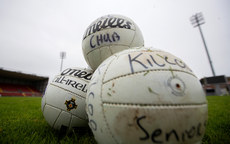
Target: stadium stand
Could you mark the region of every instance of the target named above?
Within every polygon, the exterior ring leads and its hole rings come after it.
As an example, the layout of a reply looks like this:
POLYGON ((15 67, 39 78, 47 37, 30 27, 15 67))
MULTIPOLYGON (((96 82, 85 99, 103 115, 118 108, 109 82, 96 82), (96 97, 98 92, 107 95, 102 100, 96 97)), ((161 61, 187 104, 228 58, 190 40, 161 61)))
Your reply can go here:
POLYGON ((49 78, 47 77, 43 77, 35 75, 12 71, 1 69, 0 70, 0 95, 3 96, 41 96, 44 94, 49 78))
POLYGON ((200 80, 200 81, 207 96, 210 95, 216 95, 220 96, 225 95, 229 95, 230 93, 230 77, 226 77, 225 75, 219 75, 221 76, 205 77, 201 79, 200 80))

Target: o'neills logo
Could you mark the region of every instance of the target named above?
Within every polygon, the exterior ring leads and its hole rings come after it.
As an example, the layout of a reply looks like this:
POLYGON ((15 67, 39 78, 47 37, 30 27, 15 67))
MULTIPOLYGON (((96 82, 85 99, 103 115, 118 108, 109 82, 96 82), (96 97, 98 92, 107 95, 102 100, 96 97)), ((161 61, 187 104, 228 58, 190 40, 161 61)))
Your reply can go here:
POLYGON ((134 29, 134 24, 129 21, 125 19, 109 15, 108 16, 102 17, 94 23, 88 27, 84 35, 83 39, 84 39, 88 36, 98 31, 108 28, 116 28, 114 27, 121 28, 130 29, 134 29))
POLYGON ((83 78, 87 80, 90 80, 92 76, 92 73, 82 70, 78 69, 72 69, 71 68, 64 70, 61 74, 61 76, 68 75, 74 76, 79 78, 83 78))
POLYGON ((58 83, 64 85, 70 86, 85 93, 87 92, 87 84, 83 84, 79 82, 72 79, 67 78, 69 77, 61 76, 57 76, 53 81, 54 83, 58 83))

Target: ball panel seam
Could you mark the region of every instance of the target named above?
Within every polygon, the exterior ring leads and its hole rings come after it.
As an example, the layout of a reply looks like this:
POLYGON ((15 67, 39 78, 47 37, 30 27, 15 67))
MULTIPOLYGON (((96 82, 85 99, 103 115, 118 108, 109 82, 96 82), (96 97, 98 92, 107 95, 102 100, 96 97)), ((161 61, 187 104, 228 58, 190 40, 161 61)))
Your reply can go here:
POLYGON ((207 103, 196 103, 180 104, 145 104, 129 103, 122 103, 106 102, 102 102, 103 105, 110 106, 117 106, 128 107, 126 108, 131 107, 135 107, 150 108, 154 108, 152 107, 157 108, 186 108, 201 107, 207 106, 207 103))
POLYGON ((71 130, 71 127, 70 127, 72 120, 72 114, 70 114, 70 119, 68 125, 68 127, 69 125, 68 130, 71 130))
POLYGON ((62 112, 62 110, 60 109, 58 110, 61 110, 54 122, 52 126, 53 127, 54 127, 62 112))
POLYGON ((132 44, 136 36, 136 30, 135 32, 133 38, 130 43, 129 45, 133 45, 132 44))
POLYGON ((151 69, 153 70, 149 69, 151 70, 144 70, 132 73, 130 73, 118 76, 108 80, 104 81, 103 84, 105 84, 113 80, 129 76, 137 74, 149 72, 159 71, 163 71, 172 72, 170 71, 181 72, 186 73, 195 77, 196 79, 196 76, 192 73, 186 71, 175 69, 151 69))
MULTIPOLYGON (((61 110, 60 114, 61 113, 63 112, 63 111, 68 113, 71 114, 71 119, 73 114, 68 112, 69 111, 66 111, 62 109, 61 109, 58 107, 48 104, 45 105, 47 105, 55 108, 61 110)), ((82 120, 87 120, 83 118, 82 118, 77 115, 73 115, 82 120)))
MULTIPOLYGON (((106 126, 111 136, 115 142, 116 143, 118 144, 118 142, 110 129, 109 125, 106 118, 105 114, 106 113, 102 112, 102 114, 106 124, 106 126)), ((109 67, 113 61, 117 56, 115 56, 109 63, 106 68, 105 72, 103 74, 102 79, 102 83, 104 79, 107 71, 109 67)), ((101 107, 104 112, 105 111, 104 107, 103 106, 102 96, 103 86, 101 86, 100 95, 101 103, 101 107)))

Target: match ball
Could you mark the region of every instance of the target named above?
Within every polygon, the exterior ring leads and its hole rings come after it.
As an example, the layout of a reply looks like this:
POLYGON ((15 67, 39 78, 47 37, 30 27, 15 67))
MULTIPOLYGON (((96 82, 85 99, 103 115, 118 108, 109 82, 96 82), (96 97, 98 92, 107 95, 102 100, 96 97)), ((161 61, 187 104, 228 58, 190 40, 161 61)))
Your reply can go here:
POLYGON ((182 60, 167 52, 162 51, 149 48, 136 48, 125 50, 110 57, 103 62, 95 71, 89 84, 86 100, 86 105, 89 121, 89 125, 92 130, 96 140, 100 144, 121 144, 129 143, 136 144, 165 143, 187 143, 192 144, 201 142, 204 135, 207 118, 207 105, 206 98, 199 80, 191 70, 182 60))
POLYGON ((99 18, 90 24, 86 30, 83 37, 82 46, 84 57, 89 66, 94 70, 107 58, 117 52, 134 47, 143 46, 144 46, 144 42, 142 34, 138 26, 129 18, 124 16, 118 15, 107 15, 99 18))
POLYGON ((42 111, 45 118, 49 125, 55 129, 63 131, 70 131, 76 127, 85 127, 88 125, 87 122, 88 121, 87 116, 85 109, 86 105, 85 103, 86 95, 88 84, 92 76, 92 71, 88 69, 78 68, 68 68, 55 77, 47 86, 45 94, 42 99, 42 111))

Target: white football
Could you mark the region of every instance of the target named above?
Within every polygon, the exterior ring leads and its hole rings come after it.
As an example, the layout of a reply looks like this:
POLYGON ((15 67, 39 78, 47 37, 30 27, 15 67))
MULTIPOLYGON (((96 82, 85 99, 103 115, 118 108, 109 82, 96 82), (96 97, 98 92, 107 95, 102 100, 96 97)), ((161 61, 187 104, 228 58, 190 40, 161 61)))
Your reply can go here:
POLYGON ((207 105, 206 98, 201 85, 198 79, 191 70, 182 60, 167 52, 156 50, 149 48, 135 48, 120 52, 106 59, 97 69, 94 73, 91 81, 89 84, 86 101, 87 111, 89 121, 89 125, 92 130, 97 142, 101 144, 121 144, 130 143, 134 144, 167 143, 187 143, 191 144, 201 142, 203 136, 205 132, 205 128, 207 119, 207 105))
POLYGON ((118 15, 107 15, 99 18, 90 24, 86 30, 84 36, 83 35, 82 48, 84 56, 84 57, 89 66, 94 70, 107 58, 115 53, 132 47, 143 46, 144 46, 144 42, 142 34, 140 30, 136 24, 131 19, 124 16, 118 15))
POLYGON ((69 131, 76 127, 83 127, 87 126, 87 120, 88 122, 87 115, 85 109, 86 105, 85 102, 88 84, 92 76, 92 71, 88 69, 78 68, 68 68, 55 77, 47 86, 45 94, 42 99, 42 111, 45 119, 51 127, 58 130, 69 131))

